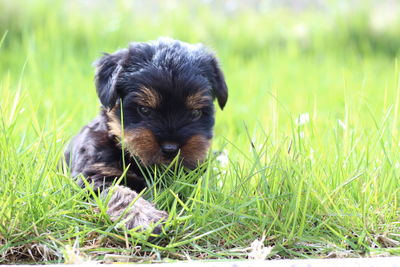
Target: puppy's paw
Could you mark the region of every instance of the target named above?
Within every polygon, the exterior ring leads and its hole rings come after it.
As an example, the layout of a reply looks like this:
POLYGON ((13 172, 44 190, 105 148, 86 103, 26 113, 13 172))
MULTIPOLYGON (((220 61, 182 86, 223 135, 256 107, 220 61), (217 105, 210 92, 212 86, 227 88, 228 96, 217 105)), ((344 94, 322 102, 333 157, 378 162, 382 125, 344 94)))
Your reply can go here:
POLYGON ((167 212, 156 209, 153 204, 138 196, 138 194, 129 188, 121 186, 117 186, 114 191, 108 204, 107 213, 113 222, 121 218, 124 222, 127 229, 134 229, 143 230, 152 229, 152 232, 157 234, 161 232, 162 226, 168 217, 168 213, 167 212))
POLYGON ((144 230, 151 229, 153 233, 157 234, 161 233, 164 222, 168 219, 168 212, 158 210, 153 207, 150 203, 145 201, 151 205, 151 208, 145 208, 138 212, 137 207, 135 207, 127 212, 130 213, 126 217, 126 221, 125 226, 130 229, 140 228, 144 230))

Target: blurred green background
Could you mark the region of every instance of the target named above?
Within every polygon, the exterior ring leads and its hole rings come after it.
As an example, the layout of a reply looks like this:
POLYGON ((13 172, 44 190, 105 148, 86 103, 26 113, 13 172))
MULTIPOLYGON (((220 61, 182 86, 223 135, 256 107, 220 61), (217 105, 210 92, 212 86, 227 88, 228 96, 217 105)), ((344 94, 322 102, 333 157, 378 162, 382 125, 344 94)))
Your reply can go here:
MULTIPOLYGON (((58 124, 66 124, 68 134, 76 132, 80 126, 96 115, 98 108, 93 82, 93 68, 90 64, 104 52, 111 52, 127 46, 128 42, 153 40, 161 36, 168 36, 188 42, 201 42, 215 50, 221 62, 229 87, 230 98, 226 110, 218 115, 217 128, 224 136, 241 135, 244 121, 252 130, 257 123, 277 133, 287 131, 293 118, 307 112, 324 126, 329 127, 339 119, 343 121, 346 100, 354 112, 364 112, 368 109, 379 117, 386 112, 395 97, 396 78, 393 74, 400 45, 400 27, 399 4, 394 1, 171 1, 22 1, 0 1, 0 32, 3 36, 0 66, 3 89, 22 87, 42 122, 56 119, 58 124)), ((353 123, 362 123, 370 118, 363 116, 353 123)))

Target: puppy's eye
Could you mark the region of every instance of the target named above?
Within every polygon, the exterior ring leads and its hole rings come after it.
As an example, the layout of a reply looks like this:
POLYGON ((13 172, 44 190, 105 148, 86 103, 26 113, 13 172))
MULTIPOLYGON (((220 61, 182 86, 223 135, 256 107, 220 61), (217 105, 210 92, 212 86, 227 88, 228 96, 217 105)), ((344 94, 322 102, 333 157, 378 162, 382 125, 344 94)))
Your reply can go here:
POLYGON ((151 114, 152 110, 149 108, 144 106, 140 106, 136 109, 138 109, 139 114, 145 117, 149 116, 151 114))
POLYGON ((192 120, 195 121, 199 119, 202 115, 202 111, 198 109, 194 109, 196 110, 192 110, 191 113, 192 120))

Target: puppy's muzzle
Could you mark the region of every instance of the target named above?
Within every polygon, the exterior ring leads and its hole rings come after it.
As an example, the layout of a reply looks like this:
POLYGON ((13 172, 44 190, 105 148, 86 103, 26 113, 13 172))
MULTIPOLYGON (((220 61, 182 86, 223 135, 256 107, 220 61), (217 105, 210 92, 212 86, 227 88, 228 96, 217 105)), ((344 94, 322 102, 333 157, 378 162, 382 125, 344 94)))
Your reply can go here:
POLYGON ((161 150, 163 154, 163 156, 169 159, 171 159, 175 157, 177 155, 180 148, 179 144, 172 142, 165 142, 161 144, 161 150))

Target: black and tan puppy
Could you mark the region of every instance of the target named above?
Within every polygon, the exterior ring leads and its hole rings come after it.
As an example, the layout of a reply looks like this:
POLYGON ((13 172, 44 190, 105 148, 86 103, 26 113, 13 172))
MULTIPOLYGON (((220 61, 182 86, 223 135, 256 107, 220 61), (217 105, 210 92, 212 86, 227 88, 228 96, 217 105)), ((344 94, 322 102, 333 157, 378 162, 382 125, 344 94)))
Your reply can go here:
MULTIPOLYGON (((144 167, 160 164, 169 164, 179 153, 179 159, 186 168, 193 169, 205 159, 213 136, 214 112, 213 99, 217 99, 221 110, 226 104, 228 93, 223 74, 214 55, 201 45, 194 45, 166 38, 147 43, 131 43, 129 47, 104 56, 95 63, 96 69, 95 79, 98 96, 102 105, 99 116, 83 128, 79 134, 73 138, 64 155, 74 177, 82 175, 89 181, 97 192, 107 193, 114 180, 123 174, 123 162, 130 166, 126 176, 126 186, 117 186, 110 199, 107 212, 113 220, 120 217, 127 208, 124 218, 128 229, 139 227, 144 228, 167 217, 167 213, 157 209, 149 202, 140 197, 133 205, 129 205, 145 187, 144 179, 141 174, 137 161, 144 167)), ((79 180, 80 185, 84 186, 83 180, 79 180)))

